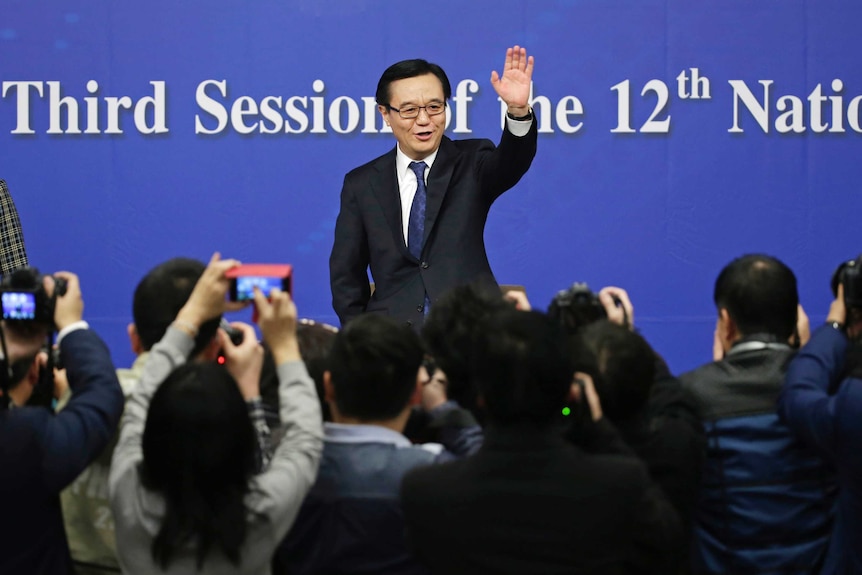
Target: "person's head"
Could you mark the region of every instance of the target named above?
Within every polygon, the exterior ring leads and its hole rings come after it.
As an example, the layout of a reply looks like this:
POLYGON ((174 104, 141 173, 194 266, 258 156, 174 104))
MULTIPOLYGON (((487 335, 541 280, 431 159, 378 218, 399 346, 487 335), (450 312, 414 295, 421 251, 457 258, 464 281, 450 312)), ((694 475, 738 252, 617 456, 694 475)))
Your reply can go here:
POLYGON ((478 414, 476 403, 476 387, 472 384, 470 373, 471 367, 470 360, 475 329, 482 319, 501 310, 512 309, 512 304, 504 299, 498 290, 491 291, 473 284, 454 287, 433 304, 423 326, 422 337, 436 365, 446 374, 449 384, 447 392, 449 398, 456 401, 464 408, 478 414))
POLYGON ((156 562, 166 569, 178 550, 189 544, 195 545, 199 569, 209 554, 218 550, 236 565, 239 560, 239 551, 246 534, 246 512, 244 498, 248 490, 248 480, 255 473, 257 443, 246 405, 235 381, 225 367, 214 362, 189 362, 172 372, 153 396, 148 412, 142 441, 143 459, 140 470, 144 487, 163 495, 166 504, 164 517, 151 551, 156 562))
POLYGON ((642 411, 649 397, 656 375, 656 360, 655 353, 643 337, 629 329, 606 320, 602 320, 583 327, 579 335, 595 362, 599 377, 595 379, 596 389, 601 401, 603 413, 612 421, 624 421, 633 418, 642 411))
MULTIPOLYGON (((178 257, 167 261, 150 270, 137 286, 133 297, 133 317, 134 323, 129 326, 129 334, 133 349, 138 354, 147 351, 162 339, 168 328, 187 301, 206 266, 203 262, 189 258, 178 257)), ((219 343, 216 337, 221 318, 220 316, 203 323, 200 327, 191 356, 203 355, 208 359, 215 359, 219 348, 219 343)))
POLYGON ((328 370, 328 357, 334 340, 338 330, 333 326, 304 319, 297 324, 297 338, 301 356, 308 372, 314 381, 321 405, 321 409, 324 421, 331 421, 332 419, 328 404, 325 399, 325 393, 323 381, 324 372, 328 370))
POLYGON ((419 383, 419 369, 423 361, 424 353, 418 335, 410 328, 389 317, 376 314, 364 314, 350 321, 336 336, 331 347, 328 370, 324 376, 326 394, 335 421, 352 420, 359 422, 383 422, 395 420, 403 416, 405 420, 411 405, 417 401, 419 383))
POLYGON ((8 354, 0 363, 0 405, 6 406, 10 403, 20 407, 25 405, 30 400, 39 381, 40 369, 40 352, 47 341, 47 328, 33 325, 23 328, 5 321, 0 321, 0 329, 2 333, 4 353, 8 354))
POLYGON ((559 325, 540 312, 528 312, 506 309, 492 314, 483 321, 477 330, 473 346, 471 362, 473 376, 477 385, 490 422, 499 427, 526 424, 539 428, 546 428, 558 421, 555 417, 568 398, 574 371, 566 347, 565 335, 559 325))
POLYGON ((412 59, 398 62, 385 70, 378 83, 376 94, 378 109, 386 124, 390 126, 402 152, 414 160, 422 160, 438 148, 442 139, 446 121, 445 106, 451 95, 451 86, 445 73, 440 66, 421 59, 412 59))
POLYGON ((723 346, 726 352, 739 339, 756 334, 766 334, 786 343, 795 332, 799 299, 796 278, 792 270, 777 258, 760 254, 751 254, 734 259, 721 271, 715 283, 714 300, 719 315, 717 330, 723 346))

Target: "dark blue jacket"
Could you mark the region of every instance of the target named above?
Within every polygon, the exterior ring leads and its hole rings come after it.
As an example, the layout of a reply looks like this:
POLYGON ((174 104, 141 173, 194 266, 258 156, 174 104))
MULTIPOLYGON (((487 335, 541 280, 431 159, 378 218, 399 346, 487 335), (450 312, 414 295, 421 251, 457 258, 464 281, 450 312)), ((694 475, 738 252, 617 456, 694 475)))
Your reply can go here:
POLYGON ((692 573, 745 575, 774 573, 788 575, 817 573, 826 551, 834 512, 835 482, 833 471, 814 450, 799 442, 778 418, 776 403, 787 367, 795 352, 790 347, 763 337, 749 338, 733 347, 725 359, 703 366, 680 377, 682 383, 698 397, 707 437, 707 455, 696 512, 692 546, 692 573))
POLYGON ((401 434, 379 426, 325 424, 325 443, 317 479, 305 501, 294 524, 276 555, 272 566, 274 575, 334 575, 357 574, 394 575, 423 575, 429 572, 414 560, 408 550, 399 495, 403 476, 414 468, 456 458, 477 451, 482 441, 482 431, 473 421, 473 425, 446 428, 441 437, 449 451, 413 445, 401 434))
POLYGON ((63 524, 59 496, 60 491, 74 480, 107 445, 117 426, 123 407, 123 396, 107 347, 95 333, 86 328, 68 334, 61 341, 61 351, 73 395, 66 408, 56 415, 42 407, 26 407, 0 412, 0 539, 0 573, 6 575, 67 574, 71 572, 71 562, 63 524))
POLYGON ((836 466, 840 488, 836 519, 825 567, 821 573, 825 575, 862 573, 862 379, 852 377, 841 380, 849 343, 842 333, 827 325, 815 332, 809 343, 800 352, 789 367, 784 388, 779 401, 779 413, 794 433, 807 443, 817 448, 836 466), (829 394, 830 386, 841 382, 834 394, 829 394))

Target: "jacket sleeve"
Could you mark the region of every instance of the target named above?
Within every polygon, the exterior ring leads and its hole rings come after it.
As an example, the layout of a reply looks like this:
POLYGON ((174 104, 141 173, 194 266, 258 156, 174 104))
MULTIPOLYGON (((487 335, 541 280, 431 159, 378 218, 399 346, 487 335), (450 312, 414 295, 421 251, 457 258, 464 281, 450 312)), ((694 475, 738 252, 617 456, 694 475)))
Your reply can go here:
POLYGON ((367 270, 369 263, 368 241, 366 231, 356 199, 354 187, 349 173, 345 178, 341 194, 341 207, 336 221, 334 242, 330 258, 330 279, 333 307, 343 325, 352 318, 364 312, 371 295, 367 270))
POLYGON ((80 329, 66 335, 61 342, 61 353, 65 363, 72 396, 65 408, 50 420, 43 433, 41 440, 44 450, 43 468, 46 488, 50 493, 58 493, 75 479, 106 447, 115 433, 123 408, 124 397, 107 347, 95 332, 88 329, 80 329))
POLYGON ((646 469, 642 467, 640 482, 645 488, 633 512, 631 523, 633 539, 633 552, 628 562, 633 566, 632 572, 643 573, 660 573, 671 558, 679 554, 685 543, 682 523, 676 511, 666 498, 662 490, 649 477, 646 469))
POLYGON ((483 430, 469 411, 460 407, 455 401, 450 400, 430 412, 431 421, 430 427, 436 430, 438 438, 444 449, 437 457, 437 462, 444 462, 469 456, 477 452, 482 445, 484 438, 483 430))
POLYGON ((479 177, 483 194, 492 201, 517 184, 523 176, 529 169, 537 151, 538 131, 538 121, 534 118, 527 134, 521 137, 513 135, 506 124, 499 145, 495 148, 488 142, 490 150, 482 155, 478 163, 479 177))
POLYGON ((285 432, 277 447, 267 470, 253 478, 248 499, 249 511, 267 517, 272 527, 274 544, 281 541, 295 520, 305 496, 315 481, 323 444, 323 431, 320 405, 315 387, 302 361, 291 361, 278 366, 280 405, 280 415, 285 432))
POLYGON ((156 390, 172 371, 185 363, 194 345, 194 340, 182 331, 169 326, 164 338, 150 350, 140 381, 129 398, 123 415, 119 440, 114 452, 109 478, 109 488, 113 499, 117 484, 130 468, 135 468, 142 459, 142 437, 150 402, 156 390))
POLYGON ((833 397, 829 395, 830 384, 838 380, 843 369, 848 343, 845 335, 829 326, 823 326, 815 332, 807 345, 803 347, 789 365, 783 388, 778 400, 778 413, 794 434, 810 445, 831 457, 835 455, 836 437, 836 412, 841 402, 841 391, 833 397))

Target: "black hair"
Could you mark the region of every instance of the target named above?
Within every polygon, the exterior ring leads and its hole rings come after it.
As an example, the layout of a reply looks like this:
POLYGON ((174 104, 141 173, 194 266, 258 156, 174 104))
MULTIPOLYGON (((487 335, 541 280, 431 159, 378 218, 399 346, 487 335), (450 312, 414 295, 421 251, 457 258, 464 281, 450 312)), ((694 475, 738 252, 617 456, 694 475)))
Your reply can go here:
MULTIPOLYGON (((136 329, 144 349, 148 350, 162 339, 168 328, 187 301, 206 267, 203 262, 189 258, 178 257, 167 261, 157 266, 148 272, 135 289, 133 301, 133 317, 136 329)), ((200 327, 190 357, 197 356, 212 340, 216 334, 221 320, 220 316, 203 323, 200 327)))
POLYGON ((715 283, 714 300, 718 309, 726 309, 730 317, 735 323, 743 337, 759 333, 769 334, 786 343, 794 333, 797 319, 798 295, 796 278, 792 270, 777 258, 761 254, 749 254, 735 259, 723 268, 715 283))
POLYGON ((325 393, 323 385, 323 374, 328 368, 328 357, 338 330, 332 326, 307 320, 301 320, 297 326, 297 338, 301 356, 308 372, 314 381, 321 405, 321 409, 324 421, 332 421, 328 403, 325 400, 325 393))
POLYGON ((336 406, 341 414, 366 421, 381 421, 396 418, 408 405, 410 399, 416 388, 417 376, 424 354, 420 339, 412 329, 389 317, 376 314, 364 314, 353 319, 335 336, 329 356, 329 368, 336 397, 336 406))
POLYGON ((532 311, 526 312, 507 309, 493 314, 484 320, 477 331, 472 352, 472 373, 484 400, 486 412, 492 424, 503 427, 524 423, 541 428, 549 427, 559 420, 554 417, 565 403, 571 387, 573 371, 566 347, 566 336, 560 326, 543 313, 532 311))
POLYGON ((452 288, 433 304, 422 329, 422 337, 437 366, 445 373, 449 382, 447 393, 449 398, 458 402, 461 406, 479 416, 476 400, 476 389, 471 380, 470 369, 470 359, 475 329, 484 318, 496 312, 507 309, 513 309, 513 305, 503 298, 498 289, 492 291, 477 284, 468 284, 452 288))
POLYGON ((652 387, 656 377, 656 359, 654 351, 643 337, 627 328, 604 319, 584 327, 580 334, 586 346, 592 354, 601 377, 595 381, 604 414, 613 422, 629 420, 642 412, 649 398, 652 387))
POLYGON ((246 404, 234 380, 225 367, 213 362, 190 362, 173 371, 154 394, 148 412, 142 441, 143 459, 140 470, 143 486, 164 496, 165 513, 151 549, 153 560, 166 570, 179 550, 190 544, 195 545, 198 570, 213 549, 219 550, 235 565, 239 565, 241 548, 247 533, 245 497, 257 464, 257 442, 246 404))
POLYGON ((390 87, 392 83, 399 80, 431 74, 437 77, 442 86, 445 101, 451 97, 451 86, 447 75, 440 66, 422 59, 410 59, 398 62, 388 67, 382 75, 377 85, 376 98, 377 104, 389 107, 391 98, 390 87))

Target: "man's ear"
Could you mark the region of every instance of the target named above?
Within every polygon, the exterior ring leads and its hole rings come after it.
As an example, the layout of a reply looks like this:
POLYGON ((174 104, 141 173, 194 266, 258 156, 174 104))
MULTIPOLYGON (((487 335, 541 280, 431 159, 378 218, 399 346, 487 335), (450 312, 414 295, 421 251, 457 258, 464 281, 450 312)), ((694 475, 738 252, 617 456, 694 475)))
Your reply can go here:
POLYGON ((427 372, 424 367, 420 367, 417 373, 415 387, 409 401, 408 406, 422 405, 423 390, 424 386, 428 383, 429 379, 427 375, 427 372))
POLYGON ((735 322, 731 317, 727 309, 725 308, 719 308, 719 319, 717 327, 723 348, 727 352, 733 343, 740 339, 741 335, 735 322))
POLYGON ((335 392, 334 387, 331 380, 331 372, 327 370, 323 373, 324 400, 330 404, 334 404, 336 400, 336 396, 335 392))
POLYGON ((390 126, 389 118, 388 113, 389 111, 387 107, 388 106, 378 105, 378 110, 383 118, 384 122, 387 126, 390 126))
POLYGON ((133 322, 128 324, 127 331, 133 353, 137 356, 145 352, 145 350, 138 333, 135 325, 133 322))

